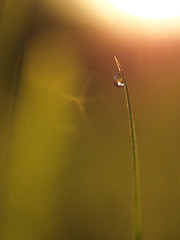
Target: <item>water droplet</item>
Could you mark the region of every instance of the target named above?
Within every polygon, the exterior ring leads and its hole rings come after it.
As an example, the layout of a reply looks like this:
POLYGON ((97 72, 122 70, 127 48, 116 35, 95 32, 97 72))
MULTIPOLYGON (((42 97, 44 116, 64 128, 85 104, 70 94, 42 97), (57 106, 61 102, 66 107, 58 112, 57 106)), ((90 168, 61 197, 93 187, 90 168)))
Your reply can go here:
POLYGON ((114 84, 115 86, 121 88, 119 87, 124 87, 125 83, 124 85, 124 80, 123 73, 122 72, 118 72, 114 77, 114 84))

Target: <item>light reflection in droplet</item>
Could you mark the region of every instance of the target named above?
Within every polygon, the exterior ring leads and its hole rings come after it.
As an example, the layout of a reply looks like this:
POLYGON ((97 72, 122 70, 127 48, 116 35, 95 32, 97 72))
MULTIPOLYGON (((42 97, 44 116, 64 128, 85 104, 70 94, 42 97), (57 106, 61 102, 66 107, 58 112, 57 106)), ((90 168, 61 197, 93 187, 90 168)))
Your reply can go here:
POLYGON ((114 77, 114 85, 119 88, 122 87, 124 87, 125 83, 124 85, 124 78, 122 72, 118 72, 114 77))

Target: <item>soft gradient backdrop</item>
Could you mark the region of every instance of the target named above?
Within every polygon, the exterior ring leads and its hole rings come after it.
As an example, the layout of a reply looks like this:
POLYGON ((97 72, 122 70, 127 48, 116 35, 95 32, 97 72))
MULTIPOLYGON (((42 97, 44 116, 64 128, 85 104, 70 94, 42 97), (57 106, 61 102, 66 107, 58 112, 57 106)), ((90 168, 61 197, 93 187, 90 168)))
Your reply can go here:
POLYGON ((179 18, 172 20, 146 20, 126 15, 120 11, 113 16, 111 10, 102 5, 101 9, 86 7, 79 1, 74 0, 71 4, 64 1, 1 0, 0 17, 0 211, 0 232, 2 240, 116 240, 130 240, 132 232, 131 206, 132 200, 132 157, 124 90, 116 88, 113 84, 113 77, 118 72, 113 57, 117 55, 127 77, 134 112, 140 165, 143 240, 180 240, 180 110, 180 35, 179 18))

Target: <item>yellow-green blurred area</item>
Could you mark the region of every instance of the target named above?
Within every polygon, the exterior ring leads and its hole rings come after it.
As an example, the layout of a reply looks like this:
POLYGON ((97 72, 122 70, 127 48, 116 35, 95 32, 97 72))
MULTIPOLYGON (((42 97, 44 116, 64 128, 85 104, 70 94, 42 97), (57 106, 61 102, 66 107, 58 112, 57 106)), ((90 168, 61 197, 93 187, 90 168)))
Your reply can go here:
POLYGON ((127 29, 125 19, 115 21, 116 27, 112 28, 107 22, 94 17, 93 11, 87 14, 80 5, 80 0, 68 3, 64 1, 0 0, 0 7, 0 240, 128 240, 132 238, 132 158, 128 117, 123 89, 116 88, 113 84, 113 77, 118 72, 113 58, 115 54, 122 65, 127 78, 134 113, 140 166, 142 224, 143 240, 180 240, 180 110, 180 29, 176 28, 176 33, 163 33, 156 36, 157 32, 136 26, 129 20, 127 29))

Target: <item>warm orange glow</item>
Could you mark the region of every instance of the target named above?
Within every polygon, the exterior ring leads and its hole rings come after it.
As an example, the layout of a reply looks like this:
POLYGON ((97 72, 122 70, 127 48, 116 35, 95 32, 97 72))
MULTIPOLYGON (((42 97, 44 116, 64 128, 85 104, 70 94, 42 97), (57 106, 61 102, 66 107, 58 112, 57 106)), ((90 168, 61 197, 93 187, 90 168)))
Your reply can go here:
POLYGON ((127 1, 121 0, 109 0, 109 2, 117 8, 127 13, 137 16, 148 18, 169 18, 176 17, 180 15, 179 4, 179 0, 171 0, 167 1, 161 0, 125 0, 127 1))
POLYGON ((138 34, 144 34, 154 38, 155 37, 164 37, 164 35, 171 37, 174 35, 180 35, 180 15, 179 0, 86 0, 88 1, 80 0, 74 0, 71 5, 65 0, 45 0, 60 16, 64 16, 65 20, 70 20, 87 26, 87 23, 99 27, 102 31, 106 31, 112 34, 120 34, 122 39, 124 35, 125 36, 138 36, 138 34))

